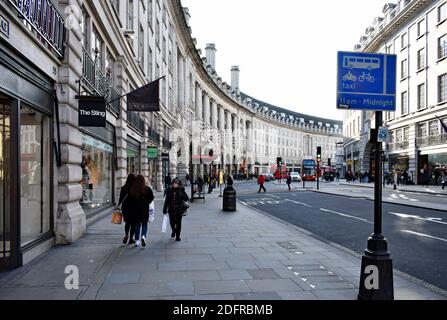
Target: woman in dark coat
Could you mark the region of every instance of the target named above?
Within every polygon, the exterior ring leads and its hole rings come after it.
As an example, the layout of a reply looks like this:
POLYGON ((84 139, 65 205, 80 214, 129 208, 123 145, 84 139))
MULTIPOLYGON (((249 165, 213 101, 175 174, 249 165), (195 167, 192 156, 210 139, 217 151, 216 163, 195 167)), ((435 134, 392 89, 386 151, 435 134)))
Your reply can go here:
POLYGON ((133 239, 135 233, 136 215, 130 210, 129 206, 128 193, 136 178, 135 174, 129 174, 126 181, 125 185, 121 188, 118 207, 122 204, 122 210, 123 216, 125 223, 125 236, 123 240, 123 244, 127 244, 129 240, 129 244, 136 243, 133 239), (129 231, 130 233, 130 242, 129 239, 129 231))
POLYGON ((163 210, 163 214, 169 213, 170 222, 172 231, 171 237, 173 238, 176 237, 176 241, 181 241, 180 235, 183 215, 186 211, 183 205, 183 201, 188 201, 189 198, 181 184, 178 178, 175 178, 172 183, 172 187, 167 190, 167 192, 163 210))
POLYGON ((142 175, 138 175, 135 180, 135 181, 130 189, 128 198, 130 209, 136 216, 135 236, 136 246, 140 246, 140 244, 144 247, 146 247, 146 240, 147 230, 149 218, 149 207, 154 199, 153 190, 145 184, 145 179, 142 175), (140 230, 141 232, 141 243, 140 240, 140 230))

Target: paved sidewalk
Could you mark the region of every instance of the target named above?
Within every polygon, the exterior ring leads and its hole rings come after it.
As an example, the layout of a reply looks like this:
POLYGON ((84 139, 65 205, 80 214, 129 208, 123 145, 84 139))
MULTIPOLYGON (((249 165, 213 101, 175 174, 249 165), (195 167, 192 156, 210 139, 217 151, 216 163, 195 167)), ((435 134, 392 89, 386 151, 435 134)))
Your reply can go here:
MULTIPOLYGON (((398 185, 397 187, 397 191, 408 192, 412 192, 428 194, 437 195, 443 195, 447 196, 447 187, 443 191, 441 186, 430 186, 410 185, 406 186, 398 185)), ((340 185, 360 187, 367 188, 374 188, 374 183, 368 183, 350 182, 352 183, 344 182, 340 182, 340 185)), ((394 185, 385 185, 385 190, 393 190, 394 185)))
MULTIPOLYGON (((174 241, 160 232, 162 219, 161 210, 162 201, 156 200, 156 222, 149 227, 149 241, 147 249, 121 245, 123 227, 110 224, 110 217, 105 217, 88 228, 88 233, 80 240, 71 246, 58 246, 25 267, 0 275, 0 299, 124 299, 245 300, 274 300, 357 299, 360 268, 360 258, 314 238, 307 232, 253 210, 238 203, 238 211, 233 213, 221 211, 221 200, 215 192, 207 197, 206 203, 196 202, 191 205, 189 216, 185 217, 181 242, 174 241), (65 277, 64 270, 67 265, 77 265, 81 277, 79 290, 67 290, 64 286, 65 277)), ((395 273, 395 299, 445 299, 447 298, 402 277, 395 273)))

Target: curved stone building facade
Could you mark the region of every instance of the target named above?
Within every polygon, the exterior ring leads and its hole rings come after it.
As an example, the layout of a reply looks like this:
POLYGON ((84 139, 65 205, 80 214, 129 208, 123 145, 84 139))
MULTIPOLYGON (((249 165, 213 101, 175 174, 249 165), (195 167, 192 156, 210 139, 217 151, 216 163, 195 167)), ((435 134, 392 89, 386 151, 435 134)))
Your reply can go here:
POLYGON ((299 170, 302 159, 314 157, 318 144, 323 147, 323 163, 336 158, 336 143, 342 140, 342 122, 297 113, 260 101, 242 92, 239 86, 239 67, 232 67, 231 84, 224 82, 215 71, 216 45, 208 44, 204 53, 196 47, 189 22, 190 16, 179 0, 111 0, 29 1, 25 7, 22 1, 9 0, 0 2, 2 29, 0 34, 1 72, 10 76, 0 79, 1 132, 2 136, 1 163, 2 210, 0 224, 13 232, 1 236, 0 268, 16 267, 24 264, 53 244, 70 244, 83 235, 88 224, 111 212, 118 201, 119 191, 129 173, 143 174, 155 190, 162 191, 166 174, 183 178, 189 173, 195 177, 219 168, 230 174, 246 173, 253 174, 272 172, 278 156, 282 157, 290 170, 299 170), (126 98, 116 99, 160 77, 160 112, 140 113, 127 111, 126 98), (107 102, 106 127, 96 128, 79 126, 79 95, 104 96, 107 102), (12 90, 14 83, 33 83, 25 94, 12 90), (33 28, 30 22, 40 24, 46 29, 33 28), (33 201, 40 201, 41 206, 27 206, 33 201))

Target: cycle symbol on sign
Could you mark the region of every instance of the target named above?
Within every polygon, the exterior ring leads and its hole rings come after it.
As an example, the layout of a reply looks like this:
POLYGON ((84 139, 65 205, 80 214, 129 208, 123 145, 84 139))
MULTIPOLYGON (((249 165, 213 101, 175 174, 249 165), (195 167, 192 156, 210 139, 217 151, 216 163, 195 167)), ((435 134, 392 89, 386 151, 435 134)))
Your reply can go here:
POLYGON ((358 81, 360 82, 364 82, 367 81, 374 84, 375 80, 374 76, 370 75, 372 74, 370 73, 363 72, 361 76, 358 77, 358 81))

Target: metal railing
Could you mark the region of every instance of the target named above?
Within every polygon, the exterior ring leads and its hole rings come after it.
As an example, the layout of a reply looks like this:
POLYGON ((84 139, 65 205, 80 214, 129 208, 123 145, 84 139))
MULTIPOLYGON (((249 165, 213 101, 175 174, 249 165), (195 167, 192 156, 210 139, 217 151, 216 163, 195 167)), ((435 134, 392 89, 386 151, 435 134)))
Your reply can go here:
POLYGON ((138 113, 130 111, 127 111, 127 121, 134 129, 138 131, 142 134, 144 133, 144 127, 145 123, 138 113))
POLYGON ((402 141, 396 142, 391 143, 388 145, 389 151, 397 150, 406 149, 409 147, 409 142, 407 139, 406 141, 402 141))
POLYGON ((447 133, 442 133, 444 134, 432 135, 433 136, 418 137, 416 140, 417 146, 420 147, 436 145, 447 144, 447 133))
POLYGON ((30 25, 43 40, 55 51, 59 58, 63 58, 64 54, 64 44, 66 32, 65 24, 63 16, 58 10, 51 0, 9 0, 9 2, 18 12, 21 18, 25 19, 26 23, 30 25))
POLYGON ((112 88, 112 83, 111 78, 103 74, 101 70, 101 65, 98 60, 93 60, 90 55, 85 48, 83 48, 82 71, 82 78, 88 89, 101 96, 105 97, 105 101, 113 101, 107 104, 108 110, 120 116, 120 99, 116 99, 120 97, 120 96, 114 88, 112 88))
POLYGON ((148 138, 151 139, 157 143, 157 145, 159 144, 160 136, 155 129, 149 126, 148 129, 148 138))

